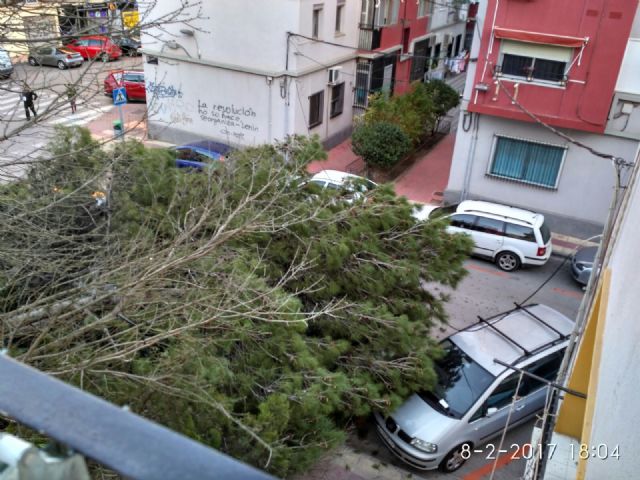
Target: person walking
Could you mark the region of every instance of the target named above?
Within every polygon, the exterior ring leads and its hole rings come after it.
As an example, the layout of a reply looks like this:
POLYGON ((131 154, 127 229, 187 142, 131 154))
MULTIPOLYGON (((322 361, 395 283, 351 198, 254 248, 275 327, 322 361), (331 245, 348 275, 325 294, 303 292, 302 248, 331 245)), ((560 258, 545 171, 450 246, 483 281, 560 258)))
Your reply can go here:
POLYGON ((25 82, 23 85, 23 90, 21 98, 23 102, 24 107, 27 120, 30 120, 30 111, 34 114, 34 118, 37 117, 37 113, 34 107, 34 102, 39 96, 33 91, 31 89, 25 82))
POLYGON ((70 103, 72 114, 75 114, 77 109, 76 106, 77 89, 76 88, 73 84, 68 83, 67 85, 66 83, 66 92, 70 103))

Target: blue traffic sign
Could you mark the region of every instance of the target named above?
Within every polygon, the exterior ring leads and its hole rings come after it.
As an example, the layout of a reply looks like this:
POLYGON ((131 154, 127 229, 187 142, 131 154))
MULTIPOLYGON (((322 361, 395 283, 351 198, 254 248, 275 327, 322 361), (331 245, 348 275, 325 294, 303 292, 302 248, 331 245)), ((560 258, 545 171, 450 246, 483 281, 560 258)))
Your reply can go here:
POLYGON ((112 91, 113 100, 113 104, 116 106, 127 104, 127 102, 126 91, 124 87, 120 87, 122 88, 117 88, 112 91))

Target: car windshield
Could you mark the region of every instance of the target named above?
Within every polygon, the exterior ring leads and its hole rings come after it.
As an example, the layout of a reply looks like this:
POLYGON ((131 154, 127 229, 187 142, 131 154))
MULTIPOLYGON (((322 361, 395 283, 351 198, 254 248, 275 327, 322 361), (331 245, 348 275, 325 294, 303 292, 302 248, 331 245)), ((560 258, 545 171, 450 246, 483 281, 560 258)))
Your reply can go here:
POLYGON ((542 238, 544 244, 546 245, 549 241, 551 237, 551 233, 546 223, 543 223, 540 227, 540 231, 542 238))
POLYGON ((452 417, 459 419, 467 412, 492 383, 496 379, 449 340, 445 340, 440 344, 446 354, 436 363, 435 368, 438 378, 438 383, 431 392, 419 392, 420 397, 436 409, 452 417))

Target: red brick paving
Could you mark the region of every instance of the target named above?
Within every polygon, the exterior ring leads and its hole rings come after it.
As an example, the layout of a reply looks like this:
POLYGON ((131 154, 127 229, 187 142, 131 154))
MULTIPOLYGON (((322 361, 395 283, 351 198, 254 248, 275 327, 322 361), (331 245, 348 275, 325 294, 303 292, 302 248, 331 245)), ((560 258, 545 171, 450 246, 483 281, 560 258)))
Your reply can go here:
POLYGON ((426 153, 395 181, 395 190, 398 195, 402 195, 413 201, 424 203, 440 203, 442 194, 447 186, 455 141, 455 133, 450 133, 445 137, 432 149, 426 153))
POLYGON ((364 163, 361 158, 354 153, 351 148, 351 139, 348 139, 343 142, 330 150, 329 150, 327 160, 311 162, 306 169, 311 173, 316 173, 322 170, 330 169, 353 173, 361 173, 364 169, 364 163))

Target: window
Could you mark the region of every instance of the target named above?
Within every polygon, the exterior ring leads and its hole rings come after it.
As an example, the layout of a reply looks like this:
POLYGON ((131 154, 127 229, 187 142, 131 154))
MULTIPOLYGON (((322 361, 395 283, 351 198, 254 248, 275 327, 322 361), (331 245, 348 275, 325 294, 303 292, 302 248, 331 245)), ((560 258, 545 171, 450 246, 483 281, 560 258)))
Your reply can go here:
POLYGON ((345 86, 344 82, 339 84, 332 87, 331 92, 330 118, 340 115, 343 111, 344 97, 344 92, 345 86))
POLYGON ((322 123, 323 119, 323 104, 324 90, 309 97, 310 110, 309 113, 309 128, 314 127, 322 123))
POLYGON ((139 83, 143 83, 144 81, 144 77, 142 74, 130 73, 126 73, 128 74, 124 74, 124 80, 126 81, 139 83))
POLYGON ((420 392, 419 395, 424 401, 437 410, 442 411, 454 418, 461 419, 496 378, 469 357, 450 340, 444 340, 441 344, 445 354, 435 365, 438 382, 431 392, 420 392))
POLYGON ((344 1, 339 1, 336 7, 335 33, 341 33, 343 30, 343 17, 345 9, 345 6, 344 1))
POLYGON ((493 158, 487 174, 495 176, 549 188, 556 188, 560 170, 566 149, 565 147, 544 144, 505 137, 496 136, 493 158))
POLYGON ((150 55, 146 55, 146 62, 149 64, 153 64, 157 65, 158 63, 158 59, 156 56, 150 55))
POLYGON ((504 229, 504 222, 499 220, 483 217, 479 217, 473 229, 478 232, 485 233, 502 236, 504 229))
POLYGON ((37 50, 37 54, 42 55, 49 55, 51 52, 51 47, 42 47, 38 49, 37 50))
POLYGON ((88 41, 88 46, 95 47, 101 47, 103 44, 104 43, 100 40, 92 39, 88 41))
POLYGON ((418 0, 418 17, 423 17, 427 15, 428 11, 428 0, 418 0))
POLYGON ((505 236, 515 239, 531 242, 536 242, 534 231, 531 227, 522 226, 506 222, 505 236))
POLYGON ((476 218, 475 215, 463 214, 457 214, 451 216, 451 220, 450 225, 454 227, 462 228, 470 230, 472 229, 476 218))
MULTIPOLYGON (((520 373, 515 373, 503 380, 490 395, 485 403, 485 408, 503 408, 511 403, 514 395, 516 395, 516 390, 518 383, 520 373)), ((520 389, 520 396, 524 393, 525 376, 523 376, 520 389)))
POLYGON ((402 53, 407 54, 409 51, 410 29, 411 28, 405 28, 403 29, 402 38, 402 53))
MULTIPOLYGON (((526 367, 526 371, 537 376, 549 381, 553 381, 556 379, 564 354, 565 350, 563 349, 535 362, 532 364, 526 367)), ((527 394, 536 390, 546 385, 546 383, 540 380, 535 379, 531 377, 524 377, 523 382, 526 378, 526 388, 527 394)))
POLYGON ((375 24, 379 26, 390 25, 397 23, 398 19, 399 5, 399 0, 379 0, 379 5, 378 9, 376 13, 376 19, 375 24))
POLYGON ((572 48, 520 42, 502 39, 501 52, 502 61, 499 70, 500 74, 527 79, 529 81, 537 80, 545 82, 560 83, 564 81, 566 69, 571 60, 573 52, 572 48))
POLYGON ((321 21, 322 5, 315 5, 313 9, 312 24, 312 37, 317 39, 319 36, 321 25, 321 21))

